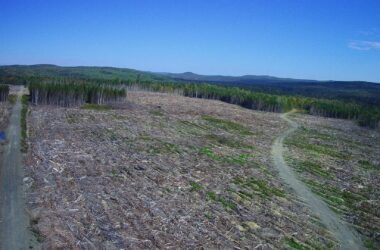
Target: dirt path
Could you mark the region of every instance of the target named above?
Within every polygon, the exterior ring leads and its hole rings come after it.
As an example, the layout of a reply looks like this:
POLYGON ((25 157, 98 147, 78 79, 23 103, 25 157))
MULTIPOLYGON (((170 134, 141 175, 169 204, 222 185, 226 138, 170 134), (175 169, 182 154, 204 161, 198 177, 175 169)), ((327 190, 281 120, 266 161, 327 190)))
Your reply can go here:
POLYGON ((6 132, 6 135, 9 142, 4 148, 3 157, 0 173, 0 249, 28 249, 35 248, 37 245, 33 236, 29 229, 29 218, 26 212, 25 207, 24 193, 22 183, 23 176, 22 155, 20 151, 20 118, 22 105, 20 100, 25 88, 20 87, 17 93, 18 99, 12 110, 9 126, 6 132))
POLYGON ((294 111, 281 115, 281 118, 288 122, 290 128, 278 137, 274 142, 272 146, 272 156, 275 166, 278 170, 281 178, 294 190, 296 194, 308 204, 313 212, 319 217, 321 221, 334 236, 339 241, 341 249, 364 249, 364 248, 360 239, 353 230, 340 219, 338 215, 333 212, 330 208, 301 181, 296 176, 292 169, 288 166, 284 160, 283 155, 284 148, 283 143, 284 139, 292 133, 296 131, 299 125, 286 116, 294 111))

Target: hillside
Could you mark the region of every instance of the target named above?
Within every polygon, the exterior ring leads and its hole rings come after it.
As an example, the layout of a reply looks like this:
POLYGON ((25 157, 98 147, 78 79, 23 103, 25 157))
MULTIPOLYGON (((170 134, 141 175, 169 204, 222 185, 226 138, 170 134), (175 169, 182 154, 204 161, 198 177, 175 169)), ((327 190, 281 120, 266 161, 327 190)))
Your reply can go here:
POLYGON ((177 74, 169 73, 161 73, 163 75, 179 81, 202 82, 246 88, 251 90, 275 94, 290 95, 297 95, 320 98, 335 99, 347 101, 355 101, 363 104, 380 105, 380 84, 360 81, 321 81, 302 79, 281 78, 269 76, 246 75, 242 76, 200 75, 189 72, 177 74))
MULTIPOLYGON (((321 217, 310 209, 303 198, 297 195, 279 176, 270 155, 273 141, 287 129, 288 125, 278 114, 251 110, 214 100, 198 99, 168 94, 129 91, 126 102, 102 110, 95 106, 70 108, 41 105, 31 105, 28 117, 28 150, 25 167, 28 204, 32 215, 33 231, 39 238, 44 248, 143 248, 245 248, 252 249, 258 246, 264 249, 317 249, 336 248, 341 244, 335 234, 321 224, 321 217)), ((378 245, 375 233, 379 226, 376 209, 377 203, 367 201, 377 196, 378 176, 378 167, 374 165, 380 158, 376 153, 380 136, 378 131, 360 128, 350 121, 321 118, 300 114, 295 118, 304 126, 310 127, 311 131, 301 129, 285 143, 290 146, 285 155, 291 167, 302 173, 302 178, 315 175, 315 185, 323 185, 325 179, 336 198, 327 197, 317 189, 313 190, 321 199, 326 198, 332 209, 340 209, 344 214, 344 220, 364 229, 358 230, 366 244, 378 245), (339 129, 338 138, 356 137, 337 148, 331 139, 339 129), (297 148, 305 139, 311 140, 318 139, 318 145, 311 144, 300 152, 297 148), (323 133, 315 134, 316 126, 323 127, 323 133), (303 163, 314 167, 302 171, 303 163), (349 169, 342 168, 343 164, 349 164, 349 169), (314 166, 317 160, 321 167, 314 166), (356 180, 348 183, 347 178, 356 180), (365 227, 373 221, 372 227, 365 227)))
POLYGON ((127 81, 132 82, 178 82, 206 83, 245 88, 250 90, 274 94, 287 95, 299 95, 309 97, 322 98, 340 100, 348 102, 355 102, 366 105, 376 106, 380 105, 380 84, 376 83, 356 81, 320 81, 284 78, 280 78, 269 76, 261 76, 249 75, 236 77, 232 76, 224 76, 200 75, 188 72, 178 74, 172 73, 157 73, 124 68, 106 67, 62 67, 54 65, 14 65, 10 66, 0 66, 0 81, 4 83, 19 83, 26 82, 29 77, 61 77, 72 78, 109 80, 119 82, 127 81))
POLYGON ((57 77, 78 78, 95 79, 112 80, 119 79, 125 81, 135 81, 140 78, 141 81, 164 81, 169 79, 167 78, 153 73, 131 69, 110 67, 88 67, 84 66, 72 67, 64 67, 46 64, 42 64, 38 65, 22 65, 0 66, 0 76, 2 79, 7 78, 26 79, 29 77, 57 77))
MULTIPOLYGON (((326 118, 298 113, 293 109, 284 114, 254 110, 224 101, 196 97, 185 92, 156 93, 130 89, 126 97, 126 88, 119 85, 42 83, 34 82, 29 85, 29 103, 27 96, 20 96, 28 90, 22 86, 11 86, 11 90, 16 88, 19 98, 1 102, 6 111, 13 104, 9 128, 16 128, 15 123, 21 124, 19 133, 8 133, 9 141, 4 141, 1 149, 12 154, 3 153, 2 190, 1 197, 13 196, 11 190, 20 190, 17 183, 23 183, 27 201, 18 200, 18 218, 30 217, 32 234, 27 230, 22 242, 34 241, 44 249, 67 248, 97 249, 144 248, 198 248, 255 248, 259 246, 265 249, 339 249, 378 249, 379 241, 376 233, 380 223, 378 214, 379 152, 380 130, 360 127, 352 121, 326 118), (12 175, 14 168, 20 169, 17 176, 12 175), (17 145, 12 151, 5 148, 11 145, 17 145), (20 148, 24 154, 17 157, 12 155, 20 154, 20 148), (16 158, 25 161, 17 163, 16 158)), ((20 224, 1 224, 3 228, 2 242, 7 246, 21 241, 11 240, 19 236, 18 230, 7 230, 20 224)), ((201 87, 195 90, 199 95, 230 90, 212 85, 185 85, 201 87)), ((12 211, 5 198, 2 211, 12 211)), ((2 112, 4 123, 8 123, 9 112, 2 112)), ((22 224, 30 224, 26 218, 22 224)))
POLYGON ((252 111, 218 101, 202 100, 164 94, 137 92, 128 92, 128 103, 115 109, 99 110, 45 106, 32 106, 28 120, 30 137, 29 141, 30 149, 27 157, 28 199, 34 222, 33 229, 40 237, 45 248, 100 248, 113 249, 118 248, 145 249, 170 247, 175 248, 253 248, 261 243, 268 248, 280 248, 291 243, 315 247, 335 245, 334 241, 327 231, 318 224, 308 208, 299 201, 280 180, 271 163, 269 152, 272 140, 287 126, 276 114, 252 111))

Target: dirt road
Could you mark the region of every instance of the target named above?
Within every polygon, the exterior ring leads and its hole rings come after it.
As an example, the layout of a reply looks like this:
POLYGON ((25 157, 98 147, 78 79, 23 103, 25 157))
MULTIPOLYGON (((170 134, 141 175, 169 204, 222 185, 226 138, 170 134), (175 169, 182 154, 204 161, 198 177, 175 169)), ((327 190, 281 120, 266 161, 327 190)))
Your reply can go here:
POLYGON ((2 164, 0 170, 0 249, 35 249, 37 245, 33 236, 29 229, 29 218, 26 212, 25 207, 23 185, 22 187, 23 176, 22 155, 20 151, 20 118, 22 105, 21 104, 21 97, 24 91, 24 87, 19 87, 17 94, 19 98, 13 107, 11 116, 9 126, 6 132, 7 139, 9 143, 5 145, 2 164))
POLYGON ((274 142, 272 146, 272 156, 275 166, 278 170, 280 175, 284 182, 292 188, 298 196, 308 204, 313 212, 319 217, 321 221, 339 242, 341 249, 364 249, 364 248, 360 239, 352 229, 340 219, 338 215, 333 212, 330 208, 301 181, 296 176, 292 169, 285 163, 283 156, 284 147, 283 142, 285 138, 297 130, 298 124, 288 118, 288 115, 294 111, 281 115, 281 118, 285 120, 290 126, 290 128, 278 137, 274 142))

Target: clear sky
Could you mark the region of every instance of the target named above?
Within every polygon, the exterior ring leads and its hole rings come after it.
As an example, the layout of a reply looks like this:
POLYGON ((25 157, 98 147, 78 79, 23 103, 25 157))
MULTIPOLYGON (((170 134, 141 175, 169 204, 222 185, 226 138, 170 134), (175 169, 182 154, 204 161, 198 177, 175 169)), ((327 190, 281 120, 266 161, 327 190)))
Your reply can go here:
POLYGON ((46 63, 66 66, 85 65, 126 67, 144 70, 164 72, 179 72, 190 71, 203 74, 239 75, 250 74, 313 79, 354 80, 363 80, 380 82, 380 0, 208 0, 119 0, 98 1, 94 0, 0 0, 0 64, 31 64, 46 63))

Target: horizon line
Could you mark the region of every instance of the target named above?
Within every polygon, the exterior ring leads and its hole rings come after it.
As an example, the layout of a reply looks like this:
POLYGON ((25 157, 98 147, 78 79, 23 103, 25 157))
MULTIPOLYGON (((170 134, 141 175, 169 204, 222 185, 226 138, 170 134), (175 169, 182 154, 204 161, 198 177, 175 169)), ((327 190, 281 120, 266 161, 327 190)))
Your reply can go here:
POLYGON ((202 74, 196 73, 192 71, 176 72, 158 71, 144 70, 127 67, 116 66, 102 65, 103 66, 95 65, 61 65, 50 63, 39 63, 35 64, 0 64, 0 67, 23 66, 53 66, 67 68, 91 67, 96 68, 109 68, 122 69, 133 70, 143 72, 158 74, 182 74, 189 73, 194 74, 200 76, 210 76, 233 77, 243 77, 247 76, 262 77, 268 77, 280 79, 285 80, 310 81, 319 82, 356 82, 371 83, 380 84, 380 82, 363 80, 347 80, 317 79, 299 78, 289 77, 275 76, 271 75, 251 74, 232 75, 214 74, 202 74))

